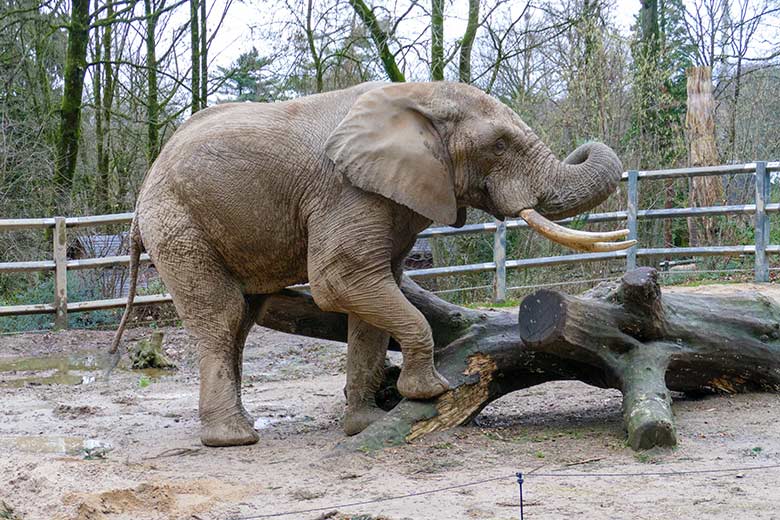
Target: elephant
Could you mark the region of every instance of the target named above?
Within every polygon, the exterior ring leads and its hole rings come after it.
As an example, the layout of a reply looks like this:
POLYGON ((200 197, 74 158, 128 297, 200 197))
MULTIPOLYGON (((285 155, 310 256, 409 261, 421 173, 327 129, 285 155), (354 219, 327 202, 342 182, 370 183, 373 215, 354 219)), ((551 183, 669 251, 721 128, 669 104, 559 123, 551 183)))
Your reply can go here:
POLYGON ((397 389, 408 399, 433 399, 448 390, 448 382, 434 368, 432 331, 422 314, 405 298, 399 288, 403 261, 419 232, 433 223, 463 225, 467 207, 480 209, 500 219, 520 216, 543 235, 574 248, 593 251, 617 250, 632 246, 632 241, 611 242, 626 236, 627 230, 594 234, 567 229, 549 221, 583 212, 604 201, 614 190, 622 173, 621 161, 609 147, 595 142, 580 146, 562 163, 510 108, 473 86, 453 82, 403 83, 368 82, 350 88, 273 103, 223 103, 198 112, 177 129, 154 162, 140 188, 130 234, 130 293, 111 350, 114 356, 133 304, 140 252, 145 248, 159 273, 188 332, 197 342, 200 380, 199 407, 202 443, 207 446, 251 445, 259 439, 241 399, 242 355, 248 331, 260 318, 269 295, 308 281, 313 299, 322 310, 348 314, 346 406, 343 428, 348 435, 359 432, 383 415, 373 397, 381 381, 390 336, 399 343, 404 358, 397 389))

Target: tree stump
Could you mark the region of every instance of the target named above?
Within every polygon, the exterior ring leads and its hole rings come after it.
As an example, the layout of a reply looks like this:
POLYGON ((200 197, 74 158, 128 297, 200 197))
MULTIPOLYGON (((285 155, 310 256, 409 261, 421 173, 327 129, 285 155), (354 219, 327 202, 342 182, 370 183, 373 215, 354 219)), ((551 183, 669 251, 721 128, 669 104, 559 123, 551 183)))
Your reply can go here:
MULTIPOLYGON (((597 288, 581 298, 543 289, 525 298, 520 307, 519 323, 514 313, 472 310, 445 302, 405 277, 401 285, 405 296, 427 317, 434 334, 437 368, 450 382, 453 388, 432 402, 403 400, 391 396, 397 369, 390 369, 379 400, 389 411, 384 417, 359 434, 341 443, 341 449, 372 450, 408 442, 426 434, 467 423, 492 401, 511 392, 555 380, 578 380, 602 388, 616 388, 623 393, 624 418, 630 446, 635 449, 675 445, 676 439, 670 391, 693 393, 764 391, 780 391, 780 305, 756 292, 737 292, 726 295, 661 294, 654 268, 641 268, 626 274, 620 284, 597 288)), ((306 292, 286 291, 271 298, 267 312, 260 324, 285 332, 333 340, 346 341, 346 315, 321 312, 306 292)))

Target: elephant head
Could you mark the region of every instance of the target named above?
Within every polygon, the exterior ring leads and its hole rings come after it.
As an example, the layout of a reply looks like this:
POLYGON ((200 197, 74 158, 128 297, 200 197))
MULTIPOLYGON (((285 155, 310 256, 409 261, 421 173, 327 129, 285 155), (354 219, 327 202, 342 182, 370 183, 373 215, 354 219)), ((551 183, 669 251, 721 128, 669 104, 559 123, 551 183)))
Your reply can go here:
POLYGON ((516 114, 503 104, 474 87, 457 83, 387 84, 362 94, 328 138, 325 151, 346 180, 357 187, 389 198, 436 222, 453 225, 462 224, 466 206, 482 209, 500 219, 520 216, 534 229, 550 239, 575 249, 591 251, 608 251, 629 248, 636 241, 608 242, 626 236, 627 230, 604 233, 588 233, 565 228, 550 221, 585 211, 603 202, 615 189, 622 173, 622 164, 611 148, 599 143, 589 143, 579 147, 563 161, 557 160, 551 151, 516 114))

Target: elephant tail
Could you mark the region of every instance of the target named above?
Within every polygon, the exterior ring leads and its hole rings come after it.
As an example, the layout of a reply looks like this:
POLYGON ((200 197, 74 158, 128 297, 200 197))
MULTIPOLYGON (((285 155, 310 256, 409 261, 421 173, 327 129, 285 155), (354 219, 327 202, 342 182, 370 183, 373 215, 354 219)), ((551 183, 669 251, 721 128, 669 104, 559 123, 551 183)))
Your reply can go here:
POLYGON ((132 221, 129 236, 129 286, 126 306, 109 351, 109 361, 104 375, 108 376, 118 363, 121 357, 121 353, 118 349, 124 330, 132 313, 137 286, 137 281, 140 261, 140 257, 143 245, 138 227, 135 216, 132 221))

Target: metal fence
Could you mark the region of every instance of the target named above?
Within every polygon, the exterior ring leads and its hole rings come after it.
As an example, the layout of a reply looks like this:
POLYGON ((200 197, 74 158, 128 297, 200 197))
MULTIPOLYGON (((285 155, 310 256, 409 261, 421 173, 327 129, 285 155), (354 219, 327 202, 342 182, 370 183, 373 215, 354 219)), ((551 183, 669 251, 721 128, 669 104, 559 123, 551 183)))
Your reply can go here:
MULTIPOLYGON (((493 299, 500 302, 506 298, 506 270, 580 263, 625 258, 627 270, 635 268, 638 257, 705 256, 753 254, 755 258, 755 280, 762 283, 769 280, 768 254, 780 254, 780 245, 769 245, 769 213, 780 212, 780 203, 770 203, 770 173, 780 171, 780 162, 757 162, 737 165, 645 171, 627 171, 621 179, 628 183, 627 210, 595 214, 558 221, 564 224, 575 221, 587 223, 626 221, 630 239, 636 239, 638 220, 754 214, 755 243, 751 245, 665 248, 642 248, 635 246, 627 250, 602 253, 571 254, 558 256, 507 260, 506 255, 506 230, 529 227, 520 219, 491 223, 467 225, 460 228, 440 227, 425 229, 418 237, 436 237, 483 233, 494 233, 493 262, 439 267, 406 271, 410 277, 424 279, 468 273, 493 272, 493 299), (688 208, 638 209, 639 181, 753 173, 755 177, 755 204, 688 208)), ((0 219, 0 232, 29 229, 53 229, 53 260, 0 263, 0 274, 19 272, 53 271, 55 275, 54 302, 0 307, 0 316, 55 313, 55 328, 67 328, 67 313, 123 307, 126 303, 125 298, 77 302, 68 302, 67 270, 102 268, 130 263, 128 255, 72 260, 67 259, 67 234, 69 229, 128 223, 132 220, 132 212, 112 215, 23 219, 0 219)), ((158 304, 172 301, 168 294, 135 297, 136 304, 158 304)), ((140 262, 149 263, 149 257, 144 253, 140 262)))

